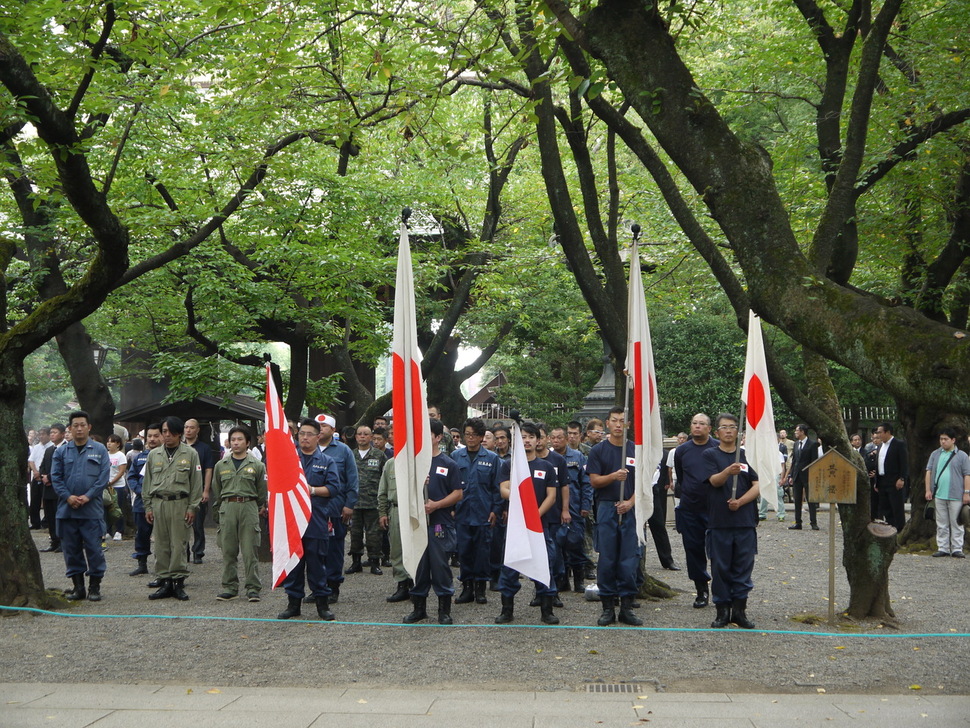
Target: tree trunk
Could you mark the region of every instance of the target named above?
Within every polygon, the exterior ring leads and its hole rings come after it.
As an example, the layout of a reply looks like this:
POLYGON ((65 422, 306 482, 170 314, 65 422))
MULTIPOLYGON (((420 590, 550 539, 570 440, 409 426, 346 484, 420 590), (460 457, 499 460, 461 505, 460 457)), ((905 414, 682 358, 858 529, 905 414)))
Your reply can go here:
POLYGON ((652 576, 648 573, 646 564, 647 550, 642 548, 640 563, 641 570, 644 575, 644 581, 637 594, 638 598, 652 600, 669 599, 675 597, 677 592, 666 583, 652 576))
POLYGON ((9 356, 2 360, 0 368, 0 604, 11 606, 34 606, 45 608, 50 605, 45 590, 39 555, 29 532, 27 515, 22 498, 27 482, 26 454, 27 446, 22 422, 26 391, 22 359, 12 360, 9 356))
MULTIPOLYGON (((843 563, 850 585, 850 600, 847 612, 850 617, 857 619, 873 618, 882 619, 895 617, 890 602, 888 586, 888 571, 897 547, 896 530, 887 524, 861 523, 867 520, 868 508, 863 508, 858 505, 839 505, 843 531, 843 563)), ((868 499, 868 479, 860 475, 857 486, 863 498, 868 499)))
POLYGON ((92 426, 92 433, 104 438, 113 433, 113 419, 115 412, 115 403, 109 386, 103 377, 94 357, 91 338, 80 321, 68 327, 60 334, 55 337, 59 351, 69 373, 73 388, 77 396, 80 408, 88 412, 92 426))

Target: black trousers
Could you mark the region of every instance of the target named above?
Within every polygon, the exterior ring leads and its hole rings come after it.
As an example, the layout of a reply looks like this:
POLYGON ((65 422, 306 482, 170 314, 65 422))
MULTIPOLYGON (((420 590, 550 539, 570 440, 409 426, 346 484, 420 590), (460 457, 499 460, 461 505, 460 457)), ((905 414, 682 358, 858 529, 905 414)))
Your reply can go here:
MULTIPOLYGON (((796 480, 793 485, 795 512, 795 525, 801 525, 802 521, 802 511, 803 499, 808 497, 808 486, 807 482, 800 482, 796 480)), ((809 510, 810 524, 813 526, 817 525, 817 518, 818 502, 808 501, 809 510)))
POLYGON ((881 476, 877 478, 879 502, 879 514, 891 525, 899 531, 905 526, 906 519, 904 507, 908 490, 904 487, 900 489, 896 489, 896 481, 881 476))
POLYGON ((673 560, 670 541, 666 525, 668 496, 667 490, 658 486, 653 487, 654 508, 653 513, 647 522, 650 531, 655 545, 661 566, 665 568, 673 565, 673 560))

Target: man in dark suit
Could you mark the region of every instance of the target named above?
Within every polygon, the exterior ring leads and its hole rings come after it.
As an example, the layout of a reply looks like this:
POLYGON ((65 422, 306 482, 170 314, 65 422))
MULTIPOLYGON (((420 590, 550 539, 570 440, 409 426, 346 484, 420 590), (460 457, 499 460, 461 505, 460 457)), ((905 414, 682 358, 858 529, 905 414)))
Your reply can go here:
MULTIPOLYGON (((795 522, 788 530, 802 530, 802 509, 803 499, 807 497, 808 481, 808 473, 804 469, 818 458, 818 441, 808 438, 808 427, 804 424, 798 424, 795 429, 795 436, 794 451, 791 456, 791 466, 789 470, 788 480, 793 489, 794 499, 795 522)), ((817 519, 818 502, 808 501, 811 530, 819 530, 817 519)))
POLYGON ((904 527, 906 518, 904 508, 907 493, 908 457, 906 444, 894 437, 891 423, 884 422, 877 426, 876 432, 879 436, 881 442, 876 461, 876 489, 878 493, 879 515, 899 531, 904 527))

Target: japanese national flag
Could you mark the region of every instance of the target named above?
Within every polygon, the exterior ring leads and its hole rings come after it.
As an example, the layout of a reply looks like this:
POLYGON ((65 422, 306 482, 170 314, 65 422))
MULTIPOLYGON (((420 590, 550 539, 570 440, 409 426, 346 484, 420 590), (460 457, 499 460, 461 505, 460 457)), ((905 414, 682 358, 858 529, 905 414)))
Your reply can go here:
POLYGON ((510 495, 504 561, 504 565, 536 581, 548 586, 550 582, 549 565, 543 530, 530 471, 519 427, 513 423, 511 451, 510 495))
POLYGON ((266 369, 267 378, 265 408, 265 442, 270 538, 272 557, 273 588, 278 587, 303 556, 302 537, 307 528, 311 512, 309 488, 301 463, 288 428, 288 422, 271 373, 271 366, 267 362, 266 369))
POLYGON ((628 335, 626 368, 631 394, 631 410, 634 433, 635 483, 634 485, 636 529, 639 542, 646 545, 645 526, 654 509, 652 482, 654 473, 662 457, 663 436, 662 432, 650 330, 641 275, 638 242, 634 240, 630 261, 630 277, 628 297, 628 335))
POLYGON ((417 343, 415 303, 412 265, 406 224, 401 222, 395 296, 392 355, 392 408, 394 427, 394 457, 403 565, 408 574, 414 579, 419 563, 428 545, 427 520, 425 509, 425 485, 431 466, 432 456, 432 443, 424 383, 421 372, 421 353, 417 343))
POLYGON ((758 474, 761 495, 773 509, 777 509, 777 483, 780 472, 779 444, 776 433, 760 321, 753 311, 749 311, 748 338, 742 399, 746 407, 745 455, 748 462, 758 474))

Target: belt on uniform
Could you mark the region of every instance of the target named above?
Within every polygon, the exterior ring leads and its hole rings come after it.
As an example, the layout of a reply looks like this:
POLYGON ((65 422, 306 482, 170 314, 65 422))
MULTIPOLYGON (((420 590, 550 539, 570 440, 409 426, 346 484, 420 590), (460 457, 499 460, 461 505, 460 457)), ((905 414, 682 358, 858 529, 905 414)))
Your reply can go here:
POLYGON ((254 497, 230 496, 221 498, 222 502, 226 502, 243 503, 257 500, 254 497))
POLYGON ((188 494, 166 495, 159 494, 154 496, 160 500, 165 501, 173 501, 180 500, 188 498, 188 494))

